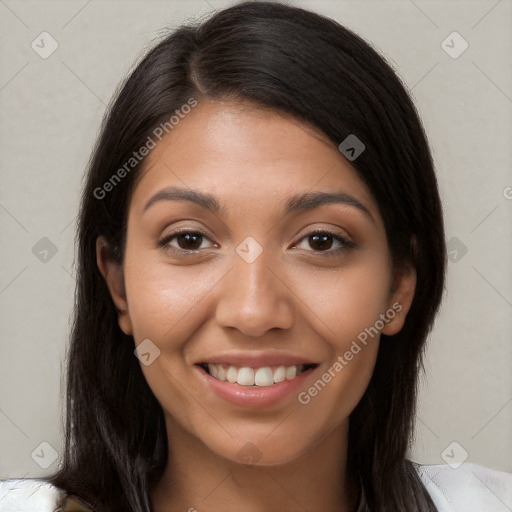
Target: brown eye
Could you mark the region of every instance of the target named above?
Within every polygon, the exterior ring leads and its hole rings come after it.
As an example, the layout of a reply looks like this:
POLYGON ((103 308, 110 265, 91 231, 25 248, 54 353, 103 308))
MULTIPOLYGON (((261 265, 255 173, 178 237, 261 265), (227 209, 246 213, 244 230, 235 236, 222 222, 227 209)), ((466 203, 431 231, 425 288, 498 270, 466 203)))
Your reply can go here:
POLYGON ((314 234, 308 236, 310 246, 316 251, 321 251, 330 249, 333 243, 333 235, 326 233, 324 234, 314 234))
POLYGON ((216 246, 216 244, 212 243, 208 237, 204 233, 190 230, 185 230, 173 233, 165 237, 158 242, 158 246, 170 251, 185 252, 191 252, 198 251, 203 248, 208 248, 208 246, 202 247, 204 242, 207 241, 211 243, 211 246, 216 246))
POLYGON ((176 235, 176 240, 179 248, 186 250, 195 250, 200 248, 203 236, 199 233, 185 233, 176 235))
POLYGON ((344 237, 338 234, 333 233, 329 231, 314 231, 303 238, 297 246, 300 248, 305 249, 309 252, 325 255, 336 255, 342 252, 356 247, 355 243, 348 240, 344 237), (305 244, 309 247, 304 247, 305 244))

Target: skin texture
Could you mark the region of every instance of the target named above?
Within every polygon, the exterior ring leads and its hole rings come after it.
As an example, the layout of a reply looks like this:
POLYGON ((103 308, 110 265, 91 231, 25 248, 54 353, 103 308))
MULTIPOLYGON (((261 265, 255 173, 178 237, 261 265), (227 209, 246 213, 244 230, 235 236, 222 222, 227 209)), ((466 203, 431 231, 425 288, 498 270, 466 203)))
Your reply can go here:
POLYGON ((322 133, 288 116, 243 103, 202 100, 149 154, 129 205, 126 251, 122 267, 110 260, 107 241, 101 236, 97 241, 97 261, 119 312, 119 327, 134 338, 136 345, 149 338, 162 352, 149 366, 140 365, 148 383, 164 411, 170 450, 166 473, 151 493, 155 510, 239 511, 354 510, 359 487, 346 467, 349 416, 365 392, 375 365, 380 335, 369 338, 368 344, 306 405, 299 403, 296 391, 271 406, 257 409, 233 405, 212 393, 195 363, 217 354, 235 350, 253 352, 286 352, 304 357, 319 364, 299 391, 307 390, 346 351, 361 332, 370 327, 396 302, 403 307, 381 331, 392 336, 401 328, 415 292, 415 272, 410 269, 399 274, 393 271, 384 226, 375 200, 348 161, 322 133), (313 191, 342 192, 359 200, 372 216, 351 205, 329 204, 306 211, 283 215, 284 202, 291 195, 313 191), (179 186, 213 194, 224 210, 215 213, 189 201, 157 201, 144 212, 144 204, 166 186, 179 186), (195 243, 182 242, 181 248, 196 250, 180 256, 178 238, 172 239, 164 249, 157 242, 180 227, 206 234, 195 243), (331 231, 357 245, 329 256, 341 243, 335 238, 328 238, 326 246, 316 246, 309 236, 316 229, 331 231), (236 247, 250 235, 264 250, 251 264, 237 254, 236 247), (258 453, 251 465, 244 464, 238 452, 246 446, 258 453))

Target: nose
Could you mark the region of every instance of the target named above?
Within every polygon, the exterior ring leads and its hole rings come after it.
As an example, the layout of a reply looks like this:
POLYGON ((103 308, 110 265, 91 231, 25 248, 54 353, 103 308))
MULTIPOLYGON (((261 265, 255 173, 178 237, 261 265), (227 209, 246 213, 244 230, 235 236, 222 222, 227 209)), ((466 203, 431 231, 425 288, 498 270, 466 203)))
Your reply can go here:
POLYGON ((271 329, 291 329, 294 319, 294 310, 293 306, 294 296, 292 291, 285 281, 285 277, 279 270, 277 265, 271 265, 271 255, 264 250, 255 260, 249 263, 236 253, 232 256, 233 266, 222 281, 216 311, 216 320, 220 326, 235 328, 247 337, 258 337, 262 336, 271 329))

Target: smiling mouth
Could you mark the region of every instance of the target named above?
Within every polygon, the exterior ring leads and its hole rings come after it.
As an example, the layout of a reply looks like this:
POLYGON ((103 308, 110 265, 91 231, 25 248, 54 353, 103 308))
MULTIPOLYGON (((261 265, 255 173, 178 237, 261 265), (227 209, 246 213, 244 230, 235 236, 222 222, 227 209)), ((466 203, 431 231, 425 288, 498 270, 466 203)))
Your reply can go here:
POLYGON ((241 367, 230 365, 220 364, 202 363, 198 365, 212 377, 220 381, 228 382, 232 384, 238 384, 242 386, 251 386, 268 387, 288 380, 292 380, 300 375, 317 367, 319 364, 302 364, 294 365, 267 366, 255 368, 245 366, 241 367))

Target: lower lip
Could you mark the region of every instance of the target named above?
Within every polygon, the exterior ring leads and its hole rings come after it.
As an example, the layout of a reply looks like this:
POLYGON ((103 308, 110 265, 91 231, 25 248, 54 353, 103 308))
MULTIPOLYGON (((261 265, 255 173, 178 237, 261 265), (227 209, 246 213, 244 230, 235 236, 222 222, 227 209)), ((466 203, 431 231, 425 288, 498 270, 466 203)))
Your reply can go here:
POLYGON ((274 384, 270 386, 243 386, 239 384, 220 380, 213 377, 201 367, 197 366, 203 381, 221 398, 236 405, 240 405, 255 408, 269 406, 289 396, 301 386, 310 376, 317 367, 308 370, 293 379, 274 384))

